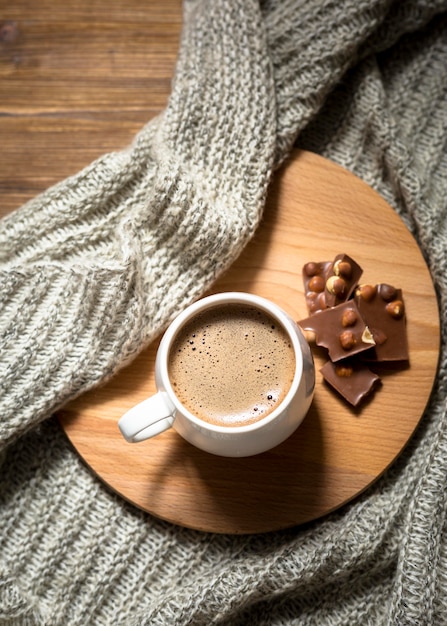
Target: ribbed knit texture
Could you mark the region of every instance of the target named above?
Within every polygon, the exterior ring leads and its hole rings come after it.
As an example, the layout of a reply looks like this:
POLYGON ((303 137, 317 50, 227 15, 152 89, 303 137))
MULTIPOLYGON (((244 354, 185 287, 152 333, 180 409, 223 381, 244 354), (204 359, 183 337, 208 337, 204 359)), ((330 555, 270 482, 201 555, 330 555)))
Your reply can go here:
POLYGON ((145 127, 125 151, 104 156, 77 175, 52 188, 0 222, 0 624, 42 626, 131 625, 370 625, 431 626, 447 624, 447 423, 446 419, 447 193, 447 31, 447 2, 423 0, 315 1, 194 0, 185 4, 185 21, 174 85, 167 109, 145 127), (201 294, 231 264, 257 229, 271 175, 295 145, 317 152, 350 169, 372 186, 397 210, 420 243, 437 288, 442 322, 441 361, 433 395, 419 430, 403 454, 374 486, 347 507, 310 526, 262 535, 239 537, 206 534, 176 527, 137 510, 112 493, 88 470, 67 442, 51 415, 65 402, 113 375, 157 334, 179 310, 201 294))

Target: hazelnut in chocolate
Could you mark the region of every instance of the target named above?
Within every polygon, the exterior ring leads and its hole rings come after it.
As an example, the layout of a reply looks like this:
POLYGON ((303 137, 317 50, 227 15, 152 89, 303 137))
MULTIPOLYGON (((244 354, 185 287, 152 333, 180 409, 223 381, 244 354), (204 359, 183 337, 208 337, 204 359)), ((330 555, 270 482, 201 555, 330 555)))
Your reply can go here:
POLYGON ((379 284, 377 285, 360 285, 356 290, 354 299, 362 316, 369 328, 375 341, 374 349, 366 355, 367 360, 380 362, 401 361, 408 361, 409 355, 406 328, 405 306, 403 299, 402 290, 387 284, 379 284))
POLYGON ((336 363, 328 361, 320 370, 325 381, 331 386, 347 401, 352 405, 356 406, 372 393, 376 387, 381 382, 379 376, 371 371, 366 365, 362 364, 356 360, 349 359, 336 363))
POLYGON ((302 329, 314 332, 316 344, 328 349, 330 359, 334 362, 371 349, 376 344, 358 309, 354 299, 334 307, 326 309, 298 322, 302 329))
POLYGON ((356 261, 346 254, 338 254, 331 265, 326 274, 325 290, 324 291, 326 303, 327 307, 333 307, 349 299, 357 286, 363 271, 356 261))
POLYGON ((304 265, 302 272, 305 296, 307 308, 310 314, 316 313, 316 312, 327 308, 325 297, 325 293, 326 275, 332 264, 328 261, 324 261, 322 262, 309 262, 304 265))

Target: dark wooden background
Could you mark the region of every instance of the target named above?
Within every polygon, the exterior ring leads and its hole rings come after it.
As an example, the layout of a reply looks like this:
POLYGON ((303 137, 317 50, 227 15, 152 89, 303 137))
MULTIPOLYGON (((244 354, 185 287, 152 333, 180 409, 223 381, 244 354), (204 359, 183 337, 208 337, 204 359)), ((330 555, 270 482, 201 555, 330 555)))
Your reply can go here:
POLYGON ((125 147, 142 126, 165 107, 170 91, 178 49, 182 18, 182 0, 0 0, 0 216, 7 214, 47 187, 78 171, 102 154, 125 147))

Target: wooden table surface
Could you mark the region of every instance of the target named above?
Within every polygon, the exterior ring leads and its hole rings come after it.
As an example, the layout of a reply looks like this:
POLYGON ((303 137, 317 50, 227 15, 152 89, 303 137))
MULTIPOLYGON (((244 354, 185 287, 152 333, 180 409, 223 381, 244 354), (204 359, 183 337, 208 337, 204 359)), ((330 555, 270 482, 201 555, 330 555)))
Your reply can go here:
POLYGON ((169 95, 178 49, 182 18, 182 0, 63 0, 0 0, 0 216, 5 215, 54 183, 76 172, 104 153, 126 147, 141 127, 165 107, 169 95))

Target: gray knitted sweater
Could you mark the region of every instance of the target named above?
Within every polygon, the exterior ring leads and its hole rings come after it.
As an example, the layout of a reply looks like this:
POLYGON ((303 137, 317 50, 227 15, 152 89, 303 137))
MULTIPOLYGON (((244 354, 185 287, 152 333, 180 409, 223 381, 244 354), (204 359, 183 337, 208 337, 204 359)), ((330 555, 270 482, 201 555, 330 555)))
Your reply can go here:
POLYGON ((172 93, 166 110, 146 125, 127 149, 99 159, 77 175, 47 191, 0 222, 0 624, 17 625, 292 625, 447 625, 447 448, 446 393, 447 215, 447 17, 445 0, 207 0, 186 1, 184 27, 172 93), (295 145, 317 152, 354 171, 381 194, 404 219, 422 248, 438 292, 442 324, 442 352, 435 389, 419 429, 407 449, 382 478, 361 497, 339 511, 306 527, 254 536, 222 536, 182 529, 139 511, 108 490, 77 457, 51 415, 67 401, 107 379, 150 342, 171 317, 204 292, 234 260, 257 229, 270 177, 295 145))

